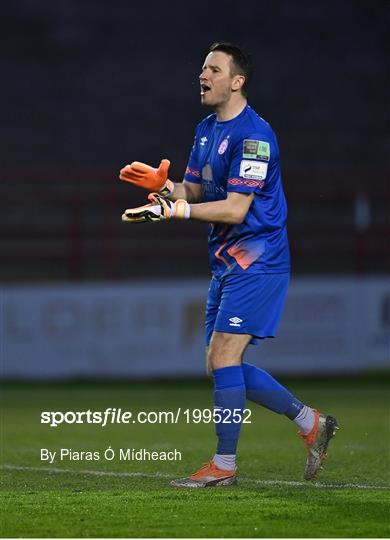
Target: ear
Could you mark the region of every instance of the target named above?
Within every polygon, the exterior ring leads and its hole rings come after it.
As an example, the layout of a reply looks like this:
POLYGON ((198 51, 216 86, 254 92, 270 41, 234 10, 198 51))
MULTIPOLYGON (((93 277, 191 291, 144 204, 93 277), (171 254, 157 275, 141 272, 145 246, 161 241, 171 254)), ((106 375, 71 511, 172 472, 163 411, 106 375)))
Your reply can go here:
POLYGON ((235 75, 232 81, 232 91, 235 91, 233 92, 239 91, 242 87, 245 81, 245 76, 243 75, 235 75))

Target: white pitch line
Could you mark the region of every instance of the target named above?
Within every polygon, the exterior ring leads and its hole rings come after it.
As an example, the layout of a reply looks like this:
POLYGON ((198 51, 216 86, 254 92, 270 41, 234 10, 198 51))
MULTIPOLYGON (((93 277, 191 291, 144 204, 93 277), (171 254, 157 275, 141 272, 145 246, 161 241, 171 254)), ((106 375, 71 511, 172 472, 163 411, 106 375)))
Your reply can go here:
POLYGON ((305 482, 295 481, 273 480, 260 480, 245 478, 239 478, 246 482, 250 482, 262 485, 274 485, 295 486, 300 487, 300 486, 321 488, 326 489, 359 489, 390 490, 390 486, 381 486, 361 484, 352 483, 340 484, 332 484, 316 482, 305 482))
MULTIPOLYGON (((57 474, 91 475, 95 476, 120 477, 128 477, 132 478, 137 477, 160 478, 174 478, 174 475, 170 475, 161 473, 154 473, 154 474, 139 472, 120 472, 108 471, 67 469, 50 467, 38 467, 20 466, 9 464, 0 465, 0 469, 11 470, 45 472, 57 474)), ((330 484, 315 482, 308 482, 277 480, 261 480, 242 477, 238 477, 240 481, 254 483, 258 485, 269 486, 278 485, 294 487, 313 487, 325 489, 358 489, 390 490, 390 486, 381 486, 351 483, 343 484, 330 484)))
POLYGON ((133 472, 132 473, 108 471, 67 469, 50 467, 40 467, 18 466, 10 464, 5 464, 0 466, 1 469, 25 471, 34 471, 54 473, 63 473, 81 475, 107 476, 116 477, 142 477, 159 478, 157 477, 166 478, 171 478, 174 476, 160 473, 149 474, 151 473, 133 472))

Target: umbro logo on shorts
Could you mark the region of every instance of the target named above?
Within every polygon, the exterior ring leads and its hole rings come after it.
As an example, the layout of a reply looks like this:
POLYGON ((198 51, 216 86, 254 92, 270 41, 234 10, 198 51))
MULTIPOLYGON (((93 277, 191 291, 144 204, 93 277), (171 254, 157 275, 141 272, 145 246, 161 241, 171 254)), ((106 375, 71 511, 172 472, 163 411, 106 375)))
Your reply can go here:
POLYGON ((229 326, 240 327, 242 321, 243 320, 238 317, 233 317, 228 320, 230 321, 229 326))

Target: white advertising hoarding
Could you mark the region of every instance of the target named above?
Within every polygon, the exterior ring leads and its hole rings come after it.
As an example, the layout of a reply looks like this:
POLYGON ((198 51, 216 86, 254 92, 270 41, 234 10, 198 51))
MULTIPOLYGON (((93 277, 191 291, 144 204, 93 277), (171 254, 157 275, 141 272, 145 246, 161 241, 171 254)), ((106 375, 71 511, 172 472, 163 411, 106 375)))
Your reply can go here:
MULTIPOLYGON (((110 283, 19 286, 1 287, 1 374, 3 378, 27 378, 36 379, 90 377, 105 378, 163 376, 196 376, 204 374, 204 310, 208 284, 206 280, 110 283)), ((277 374, 303 374, 360 372, 368 369, 383 368, 389 360, 390 310, 390 287, 387 278, 358 279, 354 278, 301 278, 292 280, 282 322, 276 339, 265 340, 258 346, 249 346, 245 359, 277 374)))

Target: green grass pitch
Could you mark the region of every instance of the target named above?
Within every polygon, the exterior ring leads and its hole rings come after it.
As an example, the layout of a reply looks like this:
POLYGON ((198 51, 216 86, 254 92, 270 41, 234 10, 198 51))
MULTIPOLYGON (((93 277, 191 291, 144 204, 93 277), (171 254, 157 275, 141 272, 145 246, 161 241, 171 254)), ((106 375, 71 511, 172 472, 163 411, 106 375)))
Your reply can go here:
POLYGON ((187 424, 182 420, 176 425, 138 424, 102 426, 92 425, 63 425, 53 429, 40 423, 40 411, 102 410, 109 406, 131 411, 172 410, 179 408, 210 408, 212 400, 211 382, 155 382, 52 384, 4 384, 2 389, 0 531, 2 537, 386 537, 389 533, 389 408, 386 380, 340 380, 296 382, 292 380, 286 384, 304 401, 336 416, 342 428, 332 442, 325 468, 315 484, 302 481, 305 453, 302 441, 296 435, 296 427, 285 418, 253 405, 252 423, 243 427, 239 447, 239 482, 236 487, 212 488, 201 490, 175 490, 169 487, 170 479, 191 473, 214 454, 215 442, 212 424, 187 424), (110 446, 118 452, 118 448, 141 448, 164 451, 176 448, 182 453, 182 460, 174 462, 120 461, 117 456, 111 461, 56 461, 52 464, 40 461, 40 448, 102 451, 110 446))

